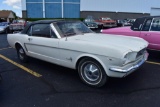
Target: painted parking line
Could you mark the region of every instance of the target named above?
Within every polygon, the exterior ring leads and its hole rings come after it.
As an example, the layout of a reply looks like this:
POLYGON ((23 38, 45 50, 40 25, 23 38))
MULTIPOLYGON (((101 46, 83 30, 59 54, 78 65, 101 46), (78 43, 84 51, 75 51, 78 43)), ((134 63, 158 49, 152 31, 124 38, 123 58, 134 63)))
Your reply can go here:
POLYGON ((12 48, 13 47, 8 47, 6 48, 1 48, 0 51, 12 48))
POLYGON ((33 71, 30 69, 29 69, 22 65, 15 62, 4 56, 0 54, 0 58, 1 58, 9 62, 18 67, 31 74, 35 76, 36 77, 41 77, 42 75, 38 73, 33 71))
POLYGON ((146 61, 146 63, 158 65, 160 65, 160 63, 156 62, 148 61, 146 61))

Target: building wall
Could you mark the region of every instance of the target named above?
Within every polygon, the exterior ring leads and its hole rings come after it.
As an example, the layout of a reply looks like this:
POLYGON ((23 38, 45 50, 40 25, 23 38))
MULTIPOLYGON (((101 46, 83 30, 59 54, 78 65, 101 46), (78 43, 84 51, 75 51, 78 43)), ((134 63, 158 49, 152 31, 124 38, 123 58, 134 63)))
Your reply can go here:
POLYGON ((83 18, 87 17, 89 15, 94 16, 96 18, 103 16, 107 16, 112 18, 115 19, 135 18, 139 17, 148 16, 149 16, 151 12, 152 7, 153 8, 160 8, 160 0, 156 0, 152 1, 148 0, 98 0, 81 0, 80 11, 81 9, 81 15, 79 15, 83 18))
POLYGON ((81 5, 77 4, 72 5, 74 4, 65 3, 64 6, 64 17, 67 18, 79 18, 80 16, 80 6, 81 5))
POLYGON ((100 1, 97 0, 21 0, 22 4, 22 14, 25 19, 25 17, 32 18, 74 18, 85 17, 88 15, 93 15, 98 17, 101 16, 107 16, 105 15, 115 18, 125 18, 123 17, 130 18, 134 18, 142 16, 150 15, 151 9, 156 8, 160 8, 160 0, 156 0, 152 1, 148 0, 98 0, 100 1))
POLYGON ((139 17, 147 16, 151 16, 150 15, 149 13, 143 13, 145 14, 141 13, 134 13, 120 12, 115 13, 117 12, 107 12, 93 11, 81 11, 81 16, 82 18, 86 18, 88 16, 93 16, 94 18, 98 18, 104 16, 111 17, 109 18, 116 19, 127 19, 128 18, 135 19, 139 17))
MULTIPOLYGON (((46 13, 45 11, 46 18, 61 18, 62 16, 62 8, 60 7, 62 7, 61 3, 46 3, 45 7, 46 11, 45 9, 46 13)), ((48 0, 48 1, 49 1, 50 0, 48 0)))
POLYGON ((25 8, 23 8, 24 6, 25 7, 24 3, 25 5, 26 3, 26 11, 26 15, 22 15, 27 17, 30 18, 79 18, 80 16, 80 0, 24 0, 26 1, 22 1, 22 3, 23 7, 22 8, 23 13, 25 13, 25 8))
POLYGON ((154 8, 152 7, 156 8, 160 7, 160 0, 152 0, 154 1, 148 0, 81 0, 81 11, 103 11, 118 12, 135 13, 150 13, 151 9, 151 7, 154 8))
POLYGON ((27 7, 26 5, 27 10, 27 14, 28 18, 42 18, 43 16, 43 4, 41 3, 27 3, 27 7))

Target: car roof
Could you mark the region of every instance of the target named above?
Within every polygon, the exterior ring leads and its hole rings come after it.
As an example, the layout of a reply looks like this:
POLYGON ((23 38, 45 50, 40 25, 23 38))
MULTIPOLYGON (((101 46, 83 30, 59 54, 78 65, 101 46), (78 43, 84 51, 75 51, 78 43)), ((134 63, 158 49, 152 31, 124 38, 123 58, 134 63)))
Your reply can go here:
POLYGON ((136 20, 131 27, 132 30, 137 29, 139 29, 140 24, 143 24, 146 19, 151 19, 160 17, 160 16, 144 16, 146 17, 141 17, 136 19, 136 20))
POLYGON ((160 17, 160 16, 145 16, 143 17, 139 17, 142 18, 146 19, 147 17, 147 19, 150 18, 155 18, 160 17))
POLYGON ((28 30, 30 27, 31 26, 35 24, 50 24, 54 22, 67 21, 80 21, 78 20, 70 20, 60 19, 57 19, 53 20, 40 20, 32 22, 26 25, 26 26, 22 32, 20 33, 25 34, 26 34, 28 30))

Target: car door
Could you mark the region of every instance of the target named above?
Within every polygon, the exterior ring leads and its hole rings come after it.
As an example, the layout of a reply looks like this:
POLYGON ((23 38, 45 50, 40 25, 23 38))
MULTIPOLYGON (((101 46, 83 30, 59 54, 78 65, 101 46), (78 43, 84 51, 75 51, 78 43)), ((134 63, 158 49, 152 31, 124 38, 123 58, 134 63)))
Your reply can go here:
POLYGON ((27 42, 26 40, 25 46, 29 55, 36 58, 44 60, 50 62, 57 63, 58 65, 59 61, 58 63, 59 55, 59 48, 58 50, 59 44, 59 40, 54 32, 51 28, 49 24, 34 24, 36 25, 32 25, 29 29, 27 33, 28 35, 27 42))
POLYGON ((148 48, 151 49, 160 50, 160 18, 155 18, 153 19, 147 19, 141 32, 141 37, 147 41, 149 42, 149 44, 148 48))

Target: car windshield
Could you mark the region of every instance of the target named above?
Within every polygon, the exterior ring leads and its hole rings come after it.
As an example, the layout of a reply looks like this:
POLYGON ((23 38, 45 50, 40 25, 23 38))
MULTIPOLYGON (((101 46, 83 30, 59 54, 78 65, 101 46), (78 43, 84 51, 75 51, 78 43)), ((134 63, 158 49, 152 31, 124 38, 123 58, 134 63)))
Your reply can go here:
POLYGON ((54 24, 54 25, 59 33, 62 37, 69 36, 74 36, 80 34, 89 33, 93 33, 93 31, 91 30, 85 25, 81 22, 79 21, 60 21, 55 23, 54 24))

